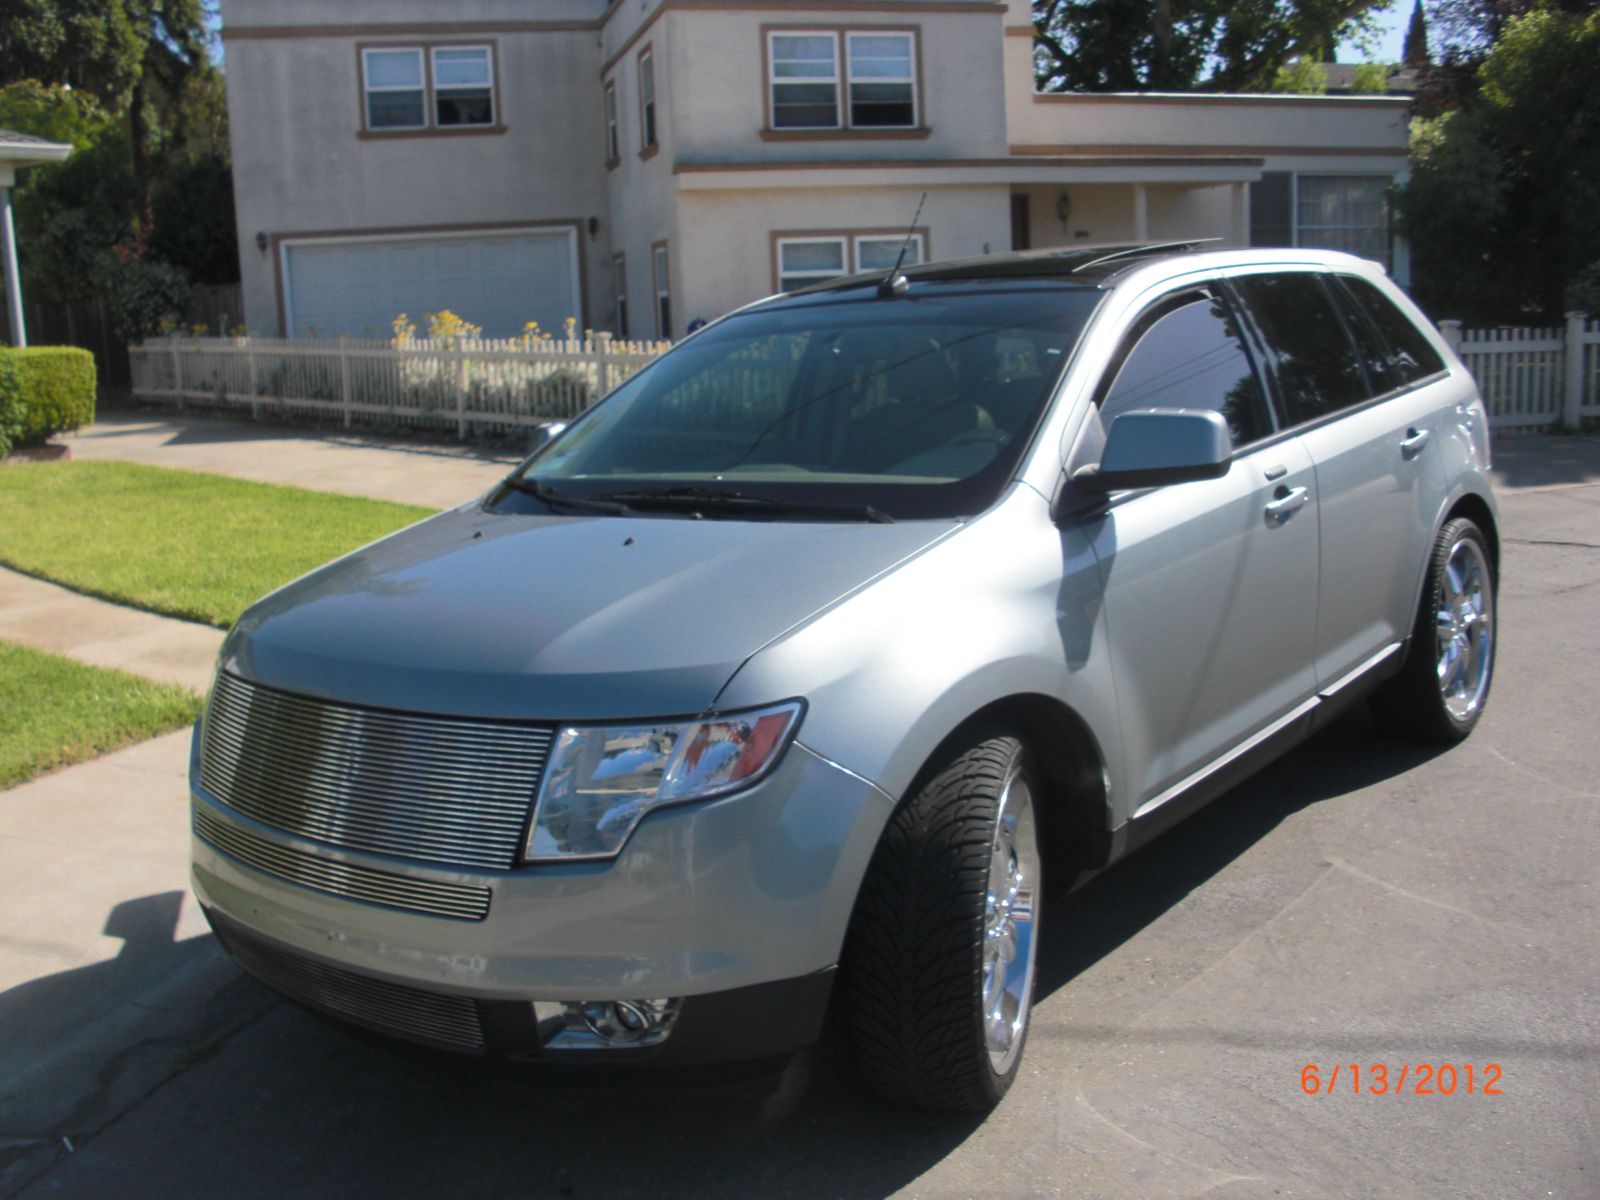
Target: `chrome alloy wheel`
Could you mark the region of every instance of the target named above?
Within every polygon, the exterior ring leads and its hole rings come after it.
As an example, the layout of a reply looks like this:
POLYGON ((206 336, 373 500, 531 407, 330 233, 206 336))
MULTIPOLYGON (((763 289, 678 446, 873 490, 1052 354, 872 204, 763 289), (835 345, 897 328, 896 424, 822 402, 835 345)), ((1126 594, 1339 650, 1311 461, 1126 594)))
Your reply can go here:
POLYGON ((1460 722, 1471 716, 1482 705, 1490 680, 1494 649, 1494 602, 1491 575, 1482 546, 1474 539, 1463 537, 1452 546, 1441 580, 1436 625, 1437 673, 1442 700, 1451 717, 1460 722))
POLYGON ((1040 860, 1031 791, 1018 766, 1014 766, 1000 797, 988 876, 982 956, 982 991, 985 1041, 992 1069, 1001 1076, 1010 1070, 1020 1050, 1029 1013, 1037 947, 1036 900, 1040 877, 1040 860))

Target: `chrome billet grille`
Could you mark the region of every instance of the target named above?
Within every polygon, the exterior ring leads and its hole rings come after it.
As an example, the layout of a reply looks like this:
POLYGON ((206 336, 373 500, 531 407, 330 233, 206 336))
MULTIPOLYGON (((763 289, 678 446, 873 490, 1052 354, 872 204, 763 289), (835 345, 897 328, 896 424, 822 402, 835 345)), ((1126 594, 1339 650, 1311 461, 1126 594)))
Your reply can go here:
POLYGON ((456 884, 403 876, 324 858, 266 840, 221 820, 196 801, 193 810, 193 833, 217 850, 263 873, 316 891, 428 915, 474 921, 484 920, 489 910, 490 889, 480 886, 456 884))
POLYGON ((219 801, 273 828, 340 847, 396 855, 423 861, 496 869, 514 866, 552 734, 547 728, 400 713, 336 704, 258 686, 219 672, 205 718, 200 771, 201 785, 219 801))
POLYGON ((476 1006, 470 999, 412 988, 343 970, 263 943, 224 924, 218 929, 229 952, 244 971, 293 999, 385 1033, 452 1050, 482 1053, 486 1042, 476 1006))

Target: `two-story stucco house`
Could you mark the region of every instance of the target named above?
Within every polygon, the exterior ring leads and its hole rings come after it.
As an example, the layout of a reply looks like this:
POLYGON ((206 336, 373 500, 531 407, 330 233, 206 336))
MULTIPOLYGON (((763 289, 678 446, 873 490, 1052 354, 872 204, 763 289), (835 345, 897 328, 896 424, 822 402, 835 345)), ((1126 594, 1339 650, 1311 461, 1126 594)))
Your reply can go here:
POLYGON ((681 336, 686 326, 784 288, 895 261, 925 191, 907 257, 946 258, 1081 242, 1215 237, 1229 243, 1335 246, 1384 260, 1405 280, 1404 250, 1389 233, 1388 190, 1406 175, 1407 101, 1388 97, 1035 93, 1029 4, 1023 0, 491 0, 449 5, 423 0, 225 0, 227 71, 246 319, 253 333, 387 335, 393 317, 449 308, 497 337, 519 333, 530 320, 553 332, 566 319, 633 337, 681 336))

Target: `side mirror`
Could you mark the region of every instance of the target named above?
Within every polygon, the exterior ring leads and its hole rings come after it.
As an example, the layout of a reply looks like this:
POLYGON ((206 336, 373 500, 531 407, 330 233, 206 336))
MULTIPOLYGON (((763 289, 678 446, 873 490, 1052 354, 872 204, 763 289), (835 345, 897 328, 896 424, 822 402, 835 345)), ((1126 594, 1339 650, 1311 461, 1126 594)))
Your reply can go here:
POLYGON ((1222 477, 1229 471, 1232 457, 1231 435, 1224 417, 1214 410, 1150 410, 1126 412, 1113 420, 1099 464, 1076 471, 1072 480, 1087 490, 1101 494, 1115 490, 1166 485, 1222 477))

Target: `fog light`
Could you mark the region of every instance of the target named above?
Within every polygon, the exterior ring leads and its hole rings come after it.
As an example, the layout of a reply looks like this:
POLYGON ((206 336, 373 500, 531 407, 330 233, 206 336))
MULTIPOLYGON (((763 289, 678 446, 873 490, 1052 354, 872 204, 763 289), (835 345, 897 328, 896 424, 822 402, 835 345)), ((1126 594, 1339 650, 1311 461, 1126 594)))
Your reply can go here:
POLYGON ((533 1008, 542 1047, 554 1050, 585 1050, 639 1048, 657 1045, 669 1035, 681 1006, 681 999, 643 999, 618 1001, 534 1001, 533 1008))

